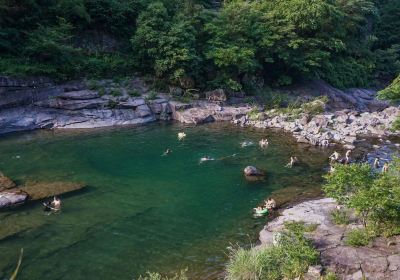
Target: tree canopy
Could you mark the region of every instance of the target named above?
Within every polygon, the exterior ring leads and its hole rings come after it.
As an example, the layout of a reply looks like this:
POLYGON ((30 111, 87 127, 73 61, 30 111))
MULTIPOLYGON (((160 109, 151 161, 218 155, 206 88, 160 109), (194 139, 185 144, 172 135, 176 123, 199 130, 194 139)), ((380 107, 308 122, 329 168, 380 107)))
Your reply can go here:
POLYGON ((47 0, 3 0, 0 5, 0 72, 13 75, 47 75, 62 79, 86 76, 124 75, 138 71, 145 75, 152 75, 168 84, 178 84, 184 78, 192 79, 197 87, 222 87, 233 90, 252 89, 265 83, 273 86, 286 85, 298 80, 319 78, 339 87, 366 86, 379 81, 387 81, 394 78, 400 71, 400 15, 400 3, 396 0, 272 0, 265 1, 227 0, 217 9, 211 0, 47 0))

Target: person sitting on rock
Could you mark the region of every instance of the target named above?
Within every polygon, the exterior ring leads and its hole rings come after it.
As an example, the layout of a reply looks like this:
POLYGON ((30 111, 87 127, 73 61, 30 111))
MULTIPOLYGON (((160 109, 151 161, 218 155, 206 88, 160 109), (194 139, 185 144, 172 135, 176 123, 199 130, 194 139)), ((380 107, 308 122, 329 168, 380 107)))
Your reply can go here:
POLYGON ((336 151, 334 151, 334 152, 329 158, 330 161, 333 162, 337 162, 339 160, 340 156, 340 154, 336 151))
POLYGON ((165 156, 173 152, 172 151, 172 150, 168 148, 167 148, 165 152, 164 151, 163 156, 165 156))
POLYGON ((265 203, 264 207, 269 210, 275 209, 276 207, 276 201, 272 198, 268 198, 265 202, 265 203))
POLYGON ((58 197, 54 196, 53 201, 52 200, 51 205, 54 209, 55 210, 60 210, 61 208, 61 204, 62 204, 60 199, 58 197))
POLYGON ((352 151, 351 150, 347 150, 349 151, 346 151, 344 162, 345 164, 349 164, 351 160, 350 157, 350 155, 352 151))
POLYGON ((263 139, 259 141, 259 144, 261 148, 266 148, 268 145, 269 144, 268 139, 263 139))
POLYGON ((388 166, 389 168, 388 163, 384 163, 383 167, 382 168, 382 173, 387 173, 388 171, 388 166))
POLYGON ((381 166, 380 165, 379 157, 376 157, 373 164, 373 167, 377 169, 381 166))
POLYGON ((286 166, 286 167, 290 167, 290 168, 292 167, 299 162, 298 158, 296 157, 292 157, 291 156, 290 161, 286 166))

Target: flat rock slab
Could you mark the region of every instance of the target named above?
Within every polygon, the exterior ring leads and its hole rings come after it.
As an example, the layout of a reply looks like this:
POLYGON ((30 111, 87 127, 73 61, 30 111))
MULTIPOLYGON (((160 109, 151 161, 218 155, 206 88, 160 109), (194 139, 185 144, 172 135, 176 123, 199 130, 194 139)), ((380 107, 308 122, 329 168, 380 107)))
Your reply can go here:
POLYGON ((29 183, 23 186, 18 188, 20 190, 28 194, 30 200, 38 200, 58 195, 74 191, 79 190, 85 187, 85 184, 80 183, 68 182, 39 182, 37 183, 29 183))
POLYGON ((16 205, 24 203, 28 198, 28 195, 25 193, 21 192, 7 191, 3 191, 5 192, 0 192, 0 209, 5 208, 16 205))

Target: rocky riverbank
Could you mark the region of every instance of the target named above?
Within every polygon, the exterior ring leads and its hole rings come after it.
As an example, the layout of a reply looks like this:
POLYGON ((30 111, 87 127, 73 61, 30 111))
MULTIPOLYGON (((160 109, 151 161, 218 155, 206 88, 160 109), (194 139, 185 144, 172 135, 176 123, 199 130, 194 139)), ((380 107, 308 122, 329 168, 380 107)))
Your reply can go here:
POLYGON ((340 279, 350 280, 373 279, 387 280, 400 279, 400 236, 388 238, 376 238, 368 247, 351 247, 345 244, 346 237, 349 230, 360 227, 360 225, 355 222, 345 226, 340 226, 333 223, 331 217, 331 212, 337 207, 337 203, 332 199, 326 198, 303 202, 290 208, 283 210, 278 218, 268 223, 260 233, 261 246, 267 246, 272 244, 275 235, 284 228, 284 222, 294 221, 317 226, 315 230, 308 235, 316 249, 320 252, 320 256, 322 267, 311 267, 304 279, 320 279, 320 273, 322 269, 336 273, 340 279))

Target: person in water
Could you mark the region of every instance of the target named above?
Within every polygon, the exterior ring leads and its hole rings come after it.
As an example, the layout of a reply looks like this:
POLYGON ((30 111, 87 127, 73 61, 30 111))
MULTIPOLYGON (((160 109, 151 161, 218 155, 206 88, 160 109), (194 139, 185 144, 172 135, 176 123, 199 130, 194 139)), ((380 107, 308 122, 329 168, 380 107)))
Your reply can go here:
POLYGON ((208 156, 205 156, 200 159, 200 163, 207 161, 215 160, 213 159, 215 158, 211 158, 211 157, 207 155, 208 156))
POLYGON ((168 148, 167 148, 165 152, 163 153, 163 157, 164 156, 168 155, 172 153, 172 150, 168 148))
POLYGON ((275 209, 276 207, 276 201, 272 198, 268 198, 265 202, 265 203, 264 207, 268 209, 269 210, 275 209))
POLYGON ((61 208, 61 204, 62 204, 60 199, 58 197, 54 196, 52 203, 51 201, 51 206, 56 210, 60 210, 61 208))
POLYGON ((268 145, 269 144, 268 139, 263 139, 259 141, 259 144, 261 148, 266 148, 268 145))
POLYGON ((334 151, 334 152, 329 158, 330 161, 333 162, 337 162, 339 160, 340 156, 340 154, 336 151, 334 151))
POLYGON ((291 156, 290 161, 286 166, 287 167, 292 167, 299 162, 298 158, 296 157, 292 157, 291 156))

